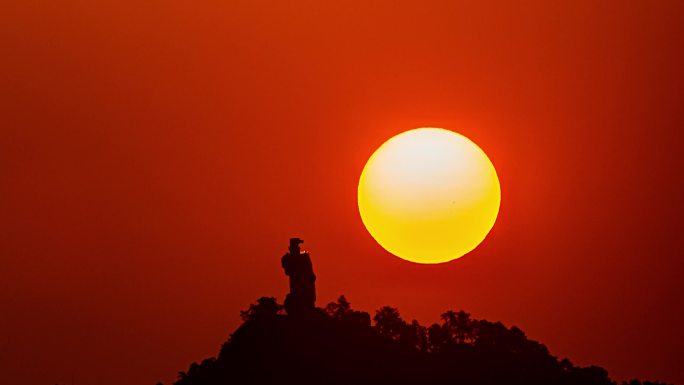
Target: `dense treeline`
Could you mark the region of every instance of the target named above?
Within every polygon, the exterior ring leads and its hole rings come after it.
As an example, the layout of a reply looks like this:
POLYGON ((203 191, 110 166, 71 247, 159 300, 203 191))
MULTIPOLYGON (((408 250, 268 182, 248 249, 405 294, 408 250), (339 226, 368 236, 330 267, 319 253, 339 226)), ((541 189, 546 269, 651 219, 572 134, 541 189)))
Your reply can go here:
MULTIPOLYGON (((285 315, 282 306, 273 298, 263 297, 240 314, 244 322, 221 348, 218 357, 192 364, 187 372, 180 372, 175 385, 261 384, 394 384, 532 385, 539 384, 568 385, 617 385, 604 369, 596 366, 578 367, 566 359, 557 360, 542 343, 528 339, 523 331, 514 326, 509 329, 501 323, 474 319, 465 311, 447 311, 441 315, 441 322, 425 327, 414 320, 410 322, 403 320, 397 308, 386 306, 380 308, 371 319, 368 313, 354 310, 342 295, 336 302, 332 302, 312 316, 298 318, 285 315)), ((633 380, 622 385, 666 385, 665 383, 633 380)))

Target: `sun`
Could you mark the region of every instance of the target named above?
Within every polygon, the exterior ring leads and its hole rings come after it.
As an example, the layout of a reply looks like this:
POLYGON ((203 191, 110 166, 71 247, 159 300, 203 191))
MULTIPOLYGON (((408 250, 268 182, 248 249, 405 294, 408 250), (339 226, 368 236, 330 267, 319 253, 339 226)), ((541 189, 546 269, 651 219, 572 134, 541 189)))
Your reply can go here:
POLYGON ((398 134, 381 145, 369 159, 361 174, 358 187, 358 206, 363 223, 371 235, 384 249, 401 258, 412 262, 431 264, 447 262, 459 258, 472 250, 482 242, 494 225, 499 211, 501 196, 499 180, 494 166, 482 149, 463 135, 440 128, 418 128, 398 134))

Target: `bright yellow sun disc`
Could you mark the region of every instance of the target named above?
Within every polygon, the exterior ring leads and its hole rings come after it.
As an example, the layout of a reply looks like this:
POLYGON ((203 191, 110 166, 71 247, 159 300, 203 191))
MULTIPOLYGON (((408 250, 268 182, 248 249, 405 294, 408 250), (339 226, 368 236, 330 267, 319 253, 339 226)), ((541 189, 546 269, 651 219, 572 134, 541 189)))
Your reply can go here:
POLYGON ((472 250, 481 243, 494 225, 500 206, 500 185, 494 166, 484 152, 474 143, 464 136, 451 131, 438 128, 419 128, 402 133, 390 139, 375 151, 363 169, 358 186, 358 204, 362 221, 372 236, 384 249, 405 260, 420 263, 442 263, 461 257, 472 250))

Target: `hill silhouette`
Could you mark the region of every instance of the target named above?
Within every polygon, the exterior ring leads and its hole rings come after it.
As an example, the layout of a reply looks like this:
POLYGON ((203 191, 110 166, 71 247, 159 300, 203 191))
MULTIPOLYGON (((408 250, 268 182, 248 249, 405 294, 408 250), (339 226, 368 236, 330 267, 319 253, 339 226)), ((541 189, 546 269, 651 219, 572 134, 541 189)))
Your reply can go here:
MULTIPOLYGON (((577 367, 568 360, 555 358, 543 344, 527 338, 524 332, 515 326, 509 328, 500 323, 474 319, 465 311, 448 311, 441 315, 441 323, 425 327, 415 321, 405 322, 396 308, 385 306, 376 311, 372 322, 369 313, 354 310, 342 295, 337 301, 306 315, 287 315, 273 297, 262 297, 240 314, 244 322, 221 347, 218 357, 191 364, 187 372, 180 372, 175 385, 266 384, 318 384, 397 385, 401 384, 522 385, 548 384, 559 385, 614 385, 606 370, 598 366, 577 367)), ((622 385, 665 385, 665 383, 633 380, 622 385)))
MULTIPOLYGON (((318 384, 343 385, 447 385, 614 385, 606 370, 597 366, 577 367, 567 359, 557 360, 542 343, 528 339, 523 331, 514 326, 509 329, 501 323, 474 319, 465 311, 447 311, 441 315, 441 322, 425 328, 416 321, 405 322, 396 308, 385 306, 377 310, 372 320, 369 313, 354 310, 343 295, 323 308, 316 308, 315 276, 309 252, 300 250, 301 238, 291 238, 288 251, 281 259, 281 265, 289 278, 290 288, 283 306, 272 297, 262 297, 240 314, 243 323, 222 346, 217 357, 191 364, 187 372, 180 372, 174 385, 283 384, 311 385, 318 384)), ((663 383, 633 380, 625 385, 667 385, 663 383)))

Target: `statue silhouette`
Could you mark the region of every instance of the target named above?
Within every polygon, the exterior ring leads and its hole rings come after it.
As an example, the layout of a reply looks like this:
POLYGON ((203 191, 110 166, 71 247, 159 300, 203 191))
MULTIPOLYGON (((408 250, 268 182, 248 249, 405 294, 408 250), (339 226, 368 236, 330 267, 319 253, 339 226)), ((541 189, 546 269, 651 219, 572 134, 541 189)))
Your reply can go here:
POLYGON ((286 312, 290 315, 295 315, 311 313, 315 310, 315 302, 316 298, 315 289, 315 283, 316 277, 313 271, 312 263, 308 252, 301 252, 299 245, 304 241, 298 238, 290 238, 289 252, 282 257, 281 262, 286 274, 289 278, 290 293, 286 296, 284 304, 286 312))

